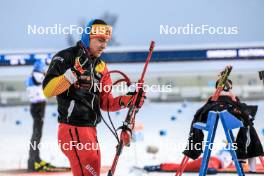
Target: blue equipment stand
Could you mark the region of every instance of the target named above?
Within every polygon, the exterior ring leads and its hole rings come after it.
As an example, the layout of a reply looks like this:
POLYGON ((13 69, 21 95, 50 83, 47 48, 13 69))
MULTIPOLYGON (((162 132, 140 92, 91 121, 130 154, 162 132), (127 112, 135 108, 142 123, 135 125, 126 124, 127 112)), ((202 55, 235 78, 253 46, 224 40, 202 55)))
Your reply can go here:
POLYGON ((242 122, 235 117, 226 110, 219 112, 211 111, 209 112, 207 122, 205 123, 198 122, 193 124, 193 127, 202 130, 208 131, 208 133, 205 150, 203 156, 202 165, 199 172, 199 176, 205 176, 207 172, 208 164, 213 146, 213 144, 219 119, 219 116, 225 132, 226 138, 228 142, 227 146, 234 162, 239 176, 243 176, 245 175, 243 169, 243 168, 239 162, 236 153, 234 148, 233 150, 234 137, 232 131, 232 129, 243 127, 243 126, 242 122))

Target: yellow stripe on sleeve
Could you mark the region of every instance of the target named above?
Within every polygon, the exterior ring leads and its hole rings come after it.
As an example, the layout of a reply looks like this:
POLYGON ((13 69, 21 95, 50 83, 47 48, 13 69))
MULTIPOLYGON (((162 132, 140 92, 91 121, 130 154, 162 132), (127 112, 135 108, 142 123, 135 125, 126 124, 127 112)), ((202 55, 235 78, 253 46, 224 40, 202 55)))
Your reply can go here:
POLYGON ((49 81, 49 82, 45 87, 43 91, 43 92, 45 96, 45 97, 50 98, 50 97, 58 95, 62 93, 67 90, 70 86, 71 85, 69 81, 66 79, 64 75, 62 75, 57 77, 56 77, 49 81))

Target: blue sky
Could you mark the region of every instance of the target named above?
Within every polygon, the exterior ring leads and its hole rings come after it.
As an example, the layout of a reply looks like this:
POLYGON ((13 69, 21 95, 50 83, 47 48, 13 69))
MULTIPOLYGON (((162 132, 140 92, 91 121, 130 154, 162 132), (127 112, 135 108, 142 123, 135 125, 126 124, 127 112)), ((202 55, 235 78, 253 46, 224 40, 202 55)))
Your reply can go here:
MULTIPOLYGON (((81 20, 87 20, 100 17, 106 12, 118 15, 118 20, 114 29, 114 33, 117 41, 123 46, 137 46, 148 45, 151 39, 155 40, 159 45, 177 45, 221 43, 234 43, 264 41, 264 25, 263 14, 264 0, 258 0, 195 0, 137 0, 130 1, 124 0, 98 0, 94 1, 84 0, 47 0, 43 1, 35 0, 0 0, 0 49, 18 49, 47 48, 60 49, 68 46, 65 35, 27 35, 27 25, 34 25, 52 26, 59 23, 63 26, 67 26, 71 24, 79 24, 81 20), (193 24, 197 26, 204 24, 212 26, 237 26, 239 30, 237 35, 160 35, 160 25, 183 26, 188 24, 193 24)), ((75 36, 76 40, 79 36, 75 36)))

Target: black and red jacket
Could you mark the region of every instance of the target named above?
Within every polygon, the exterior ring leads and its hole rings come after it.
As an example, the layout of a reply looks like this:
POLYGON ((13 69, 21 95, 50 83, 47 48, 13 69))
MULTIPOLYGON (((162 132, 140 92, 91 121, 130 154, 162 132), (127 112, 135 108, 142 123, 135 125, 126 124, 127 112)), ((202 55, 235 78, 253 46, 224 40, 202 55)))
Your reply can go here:
MULTIPOLYGON (((67 89, 67 90, 56 96, 58 105, 58 114, 59 112, 58 120, 60 123, 64 123, 77 126, 96 126, 100 122, 102 117, 100 109, 112 111, 116 111, 121 109, 121 106, 119 104, 119 97, 113 98, 113 96, 104 91, 104 88, 100 93, 98 89, 94 89, 88 90, 79 88, 73 84, 67 89), (109 108, 106 107, 109 102, 109 108)), ((67 70, 73 67, 75 62, 76 57, 81 57, 84 61, 88 57, 85 50, 79 41, 76 46, 63 50, 57 53, 53 58, 43 82, 43 89, 45 89, 48 83, 53 79, 64 74, 67 70)), ((108 72, 107 65, 103 62, 101 58, 89 58, 88 62, 84 66, 88 71, 92 81, 93 85, 97 84, 101 81, 103 86, 106 85, 112 85, 112 81, 110 76, 105 76, 103 80, 101 80, 104 74, 108 72), (99 71, 95 68, 100 66, 99 71)))

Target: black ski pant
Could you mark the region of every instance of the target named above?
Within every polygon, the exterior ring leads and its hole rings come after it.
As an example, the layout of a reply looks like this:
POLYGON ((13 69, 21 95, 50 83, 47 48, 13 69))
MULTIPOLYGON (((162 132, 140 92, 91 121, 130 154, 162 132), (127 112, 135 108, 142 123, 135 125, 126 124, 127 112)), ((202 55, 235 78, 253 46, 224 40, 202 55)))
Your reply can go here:
POLYGON ((41 159, 40 158, 40 154, 39 150, 38 145, 40 142, 42 136, 43 122, 45 112, 46 102, 40 102, 38 103, 31 103, 30 107, 30 111, 33 118, 33 132, 32 134, 30 147, 29 154, 29 160, 34 161, 38 161, 38 163, 41 159))

